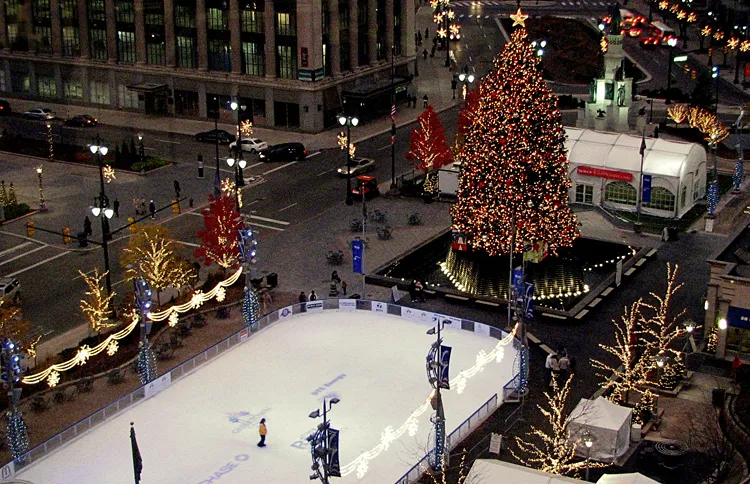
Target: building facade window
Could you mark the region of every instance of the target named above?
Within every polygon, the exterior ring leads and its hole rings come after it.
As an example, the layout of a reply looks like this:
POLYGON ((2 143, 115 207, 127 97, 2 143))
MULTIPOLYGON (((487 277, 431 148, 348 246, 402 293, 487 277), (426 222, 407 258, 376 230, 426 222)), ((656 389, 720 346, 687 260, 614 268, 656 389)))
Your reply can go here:
POLYGON ((26 39, 20 34, 19 25, 21 19, 20 18, 19 0, 7 0, 5 5, 6 13, 5 21, 9 47, 14 50, 24 50, 28 47, 26 39))
POLYGON ((368 18, 371 13, 368 10, 368 0, 358 0, 358 51, 357 55, 358 65, 365 65, 369 63, 368 38, 368 18))
POLYGON ((116 22, 121 23, 135 24, 135 15, 134 4, 131 2, 123 2, 119 1, 115 3, 115 12, 116 22))
POLYGON ((177 66, 185 68, 193 68, 197 67, 197 53, 195 45, 195 39, 192 37, 177 36, 177 66))
POLYGON ((51 23, 50 0, 32 0, 32 11, 34 38, 36 44, 35 47, 39 52, 51 52, 52 48, 51 35, 51 23))
POLYGON ((39 52, 44 52, 48 53, 52 51, 51 34, 51 27, 43 25, 35 25, 34 29, 36 42, 36 47, 39 52))
POLYGON ((230 32, 228 26, 228 2, 224 2, 219 0, 207 0, 207 28, 208 66, 210 70, 231 72, 231 51, 230 32))
POLYGON ((94 29, 89 30, 90 36, 90 47, 92 59, 99 60, 107 60, 108 56, 107 49, 107 43, 106 30, 94 29))
POLYGON ((176 27, 181 28, 196 28, 195 19, 196 11, 194 1, 192 5, 181 5, 179 4, 175 5, 175 23, 176 27))
POLYGON ((276 35, 281 36, 285 36, 296 37, 296 15, 292 13, 282 12, 278 12, 276 15, 276 35))
POLYGON ((231 50, 229 41, 222 39, 213 39, 208 42, 209 69, 211 70, 231 72, 231 50))
POLYGON ((242 10, 241 15, 241 31, 247 33, 257 33, 262 34, 264 33, 263 12, 258 10, 242 10))
POLYGON ((37 77, 38 91, 39 96, 44 97, 52 98, 57 97, 57 92, 55 78, 51 76, 44 76, 40 75, 37 77))
POLYGON ((14 23, 12 24, 7 24, 7 35, 9 44, 12 49, 18 49, 18 43, 19 39, 18 32, 18 25, 14 23))
POLYGON ((696 179, 694 183, 693 194, 693 201, 695 201, 703 197, 704 195, 704 187, 701 183, 700 179, 696 179))
POLYGON ((208 30, 228 30, 228 13, 226 10, 219 8, 209 8, 207 14, 208 30))
POLYGON ((63 80, 63 94, 65 98, 70 99, 82 100, 84 98, 82 81, 77 79, 70 79, 68 80, 63 80))
POLYGON ((637 190, 629 183, 620 181, 615 181, 607 184, 605 188, 605 201, 629 205, 636 205, 637 190))
POLYGON ((247 74, 257 76, 265 76, 265 71, 264 48, 262 44, 260 44, 249 42, 243 42, 242 47, 243 51, 244 73, 247 74))
POLYGON ((119 59, 121 62, 132 63, 136 62, 135 33, 132 31, 117 31, 118 39, 118 47, 119 59))
POLYGON ((376 17, 377 30, 376 43, 376 59, 380 60, 385 59, 386 55, 387 45, 385 27, 385 0, 377 0, 377 8, 375 13, 376 17))
POLYGON ((78 5, 77 0, 62 0, 60 5, 61 13, 62 37, 62 47, 64 56, 76 56, 80 55, 79 25, 78 12, 78 5))
POLYGON ((91 56, 93 60, 108 60, 107 43, 107 27, 104 0, 88 0, 89 40, 91 56))
POLYGON ((643 206, 656 209, 674 212, 676 197, 669 189, 662 187, 652 187, 651 194, 651 202, 643 202, 643 206))
POLYGON ((687 199, 687 186, 683 185, 681 190, 680 201, 680 207, 683 208, 685 207, 687 199))
POLYGON ((63 56, 76 56, 80 55, 79 34, 78 26, 67 26, 62 28, 63 39, 62 37, 63 56))
POLYGON ((174 91, 175 109, 176 115, 197 116, 199 112, 199 100, 198 93, 193 91, 176 90, 174 91))
POLYGON ((100 104, 109 104, 110 102, 109 83, 101 81, 91 80, 89 86, 90 84, 90 102, 100 104))
POLYGON ((136 109, 139 107, 138 98, 138 93, 134 91, 128 90, 126 84, 118 84, 117 88, 118 92, 118 106, 125 109, 136 109))
POLYGON ((274 102, 274 107, 275 125, 282 127, 299 127, 300 122, 299 105, 294 103, 274 102))
POLYGON ((297 79, 297 66, 296 49, 288 45, 277 45, 277 77, 291 79, 297 79))
POLYGON ((13 93, 30 93, 31 89, 30 76, 24 73, 12 73, 11 78, 11 85, 13 93))
POLYGON ((577 203, 586 204, 590 205, 593 204, 593 185, 583 184, 576 184, 575 201, 577 203))
POLYGON ((0 91, 2 92, 6 92, 7 90, 7 82, 5 72, 6 71, 0 70, 0 91))
POLYGON ((146 33, 146 47, 147 63, 151 65, 166 65, 166 47, 164 25, 163 1, 145 0, 144 5, 144 13, 146 33))

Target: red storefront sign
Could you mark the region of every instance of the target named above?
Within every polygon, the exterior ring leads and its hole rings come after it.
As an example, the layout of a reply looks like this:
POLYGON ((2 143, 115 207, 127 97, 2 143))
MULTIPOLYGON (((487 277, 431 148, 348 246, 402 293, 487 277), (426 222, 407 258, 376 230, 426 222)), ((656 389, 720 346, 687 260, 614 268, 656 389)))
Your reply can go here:
POLYGON ((631 182, 633 180, 633 176, 631 173, 584 166, 578 166, 578 175, 591 176, 602 178, 631 182))

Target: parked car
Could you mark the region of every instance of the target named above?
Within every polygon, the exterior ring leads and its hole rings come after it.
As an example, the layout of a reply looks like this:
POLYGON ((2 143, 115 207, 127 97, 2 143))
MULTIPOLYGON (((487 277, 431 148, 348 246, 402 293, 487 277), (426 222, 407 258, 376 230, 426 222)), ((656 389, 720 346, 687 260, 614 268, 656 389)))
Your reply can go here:
POLYGON ((98 125, 98 119, 90 115, 85 114, 74 116, 65 120, 65 124, 70 126, 91 127, 98 125))
POLYGON ((8 101, 4 100, 0 100, 0 115, 7 115, 11 113, 12 112, 11 105, 8 101))
POLYGON ((259 152, 260 159, 264 161, 297 161, 304 160, 307 155, 307 151, 302 143, 285 143, 271 146, 259 152))
POLYGON ((217 129, 207 131, 198 133, 195 136, 196 141, 203 142, 210 142, 214 143, 218 140, 219 144, 228 144, 234 142, 236 139, 236 137, 226 131, 217 129))
MULTIPOLYGON (((268 144, 265 142, 257 138, 250 138, 241 140, 242 150, 245 152, 256 153, 267 148, 268 148, 268 144)), ((229 148, 232 149, 236 149, 237 141, 230 143, 229 148)))
POLYGON ((57 116, 51 109, 47 108, 35 108, 27 111, 23 113, 24 118, 33 119, 49 120, 53 119, 57 116))
POLYGON ((0 298, 4 301, 10 301, 17 302, 20 298, 20 283, 18 279, 11 277, 2 277, 0 280, 0 298))
MULTIPOLYGON (((368 158, 363 158, 355 157, 351 159, 351 164, 348 176, 350 177, 364 173, 369 171, 374 168, 375 164, 375 160, 368 158)), ((344 166, 337 169, 338 176, 347 177, 347 166, 344 166)))

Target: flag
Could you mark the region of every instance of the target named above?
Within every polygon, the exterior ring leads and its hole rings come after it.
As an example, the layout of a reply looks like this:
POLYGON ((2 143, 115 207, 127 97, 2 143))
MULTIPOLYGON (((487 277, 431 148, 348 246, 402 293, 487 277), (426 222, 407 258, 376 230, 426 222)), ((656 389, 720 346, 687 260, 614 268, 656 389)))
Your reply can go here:
POLYGON ((396 127, 395 122, 392 123, 391 132, 391 144, 393 145, 395 144, 396 136, 396 127))
POLYGON ((641 156, 644 156, 645 150, 646 152, 646 146, 645 139, 646 138, 642 137, 642 141, 640 146, 640 150, 639 152, 641 156))
POLYGON ((397 105, 393 104, 391 110, 390 117, 391 115, 391 120, 395 122, 396 110, 396 106, 397 105))
POLYGON ((138 446, 134 429, 132 421, 131 423, 130 434, 133 462, 135 480, 136 484, 140 483, 141 474, 143 466, 141 455, 138 446))

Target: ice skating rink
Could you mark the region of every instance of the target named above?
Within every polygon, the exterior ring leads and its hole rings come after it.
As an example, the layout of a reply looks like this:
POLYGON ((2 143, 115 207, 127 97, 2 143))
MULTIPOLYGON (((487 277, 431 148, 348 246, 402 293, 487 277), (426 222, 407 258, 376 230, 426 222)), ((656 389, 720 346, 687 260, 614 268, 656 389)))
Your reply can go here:
MULTIPOLYGON (((296 315, 272 324, 152 397, 136 405, 60 449, 17 473, 14 477, 36 484, 131 484, 134 478, 129 435, 130 421, 134 422, 143 462, 142 484, 308 483, 312 462, 306 438, 322 420, 307 416, 322 405, 323 398, 339 397, 340 401, 328 414, 332 427, 340 430, 340 461, 342 469, 365 453, 380 446, 383 434, 390 435, 410 420, 409 431, 394 440, 386 438, 389 447, 367 462, 367 472, 359 479, 355 470, 330 482, 392 484, 411 468, 429 449, 431 407, 409 420, 414 411, 424 407, 431 390, 426 378, 425 357, 435 337, 425 333, 433 324, 376 312, 328 310, 324 312, 296 315), (259 418, 266 418, 268 432, 266 448, 257 447, 259 418)), ((511 379, 515 349, 507 344, 500 363, 493 359, 466 381, 462 394, 458 394, 458 384, 443 393, 448 435, 496 392, 501 400, 503 386, 511 379)), ((452 347, 450 379, 475 366, 480 352, 491 353, 500 340, 461 329, 454 323, 443 330, 444 345, 452 347)))

